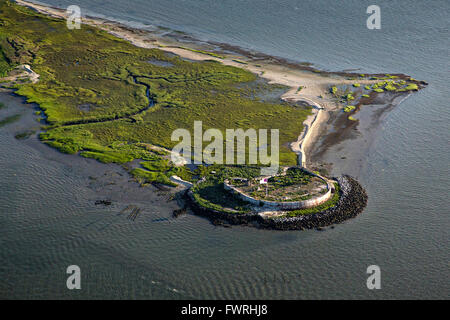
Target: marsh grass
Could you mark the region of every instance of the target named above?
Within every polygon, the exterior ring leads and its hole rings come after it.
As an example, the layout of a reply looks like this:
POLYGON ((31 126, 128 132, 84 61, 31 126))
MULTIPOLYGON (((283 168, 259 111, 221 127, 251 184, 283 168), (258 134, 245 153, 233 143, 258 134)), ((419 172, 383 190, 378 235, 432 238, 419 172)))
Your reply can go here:
POLYGON ((406 87, 396 90, 399 91, 411 91, 409 90, 413 91, 417 91, 419 89, 417 84, 413 83, 409 83, 406 87))
MULTIPOLYGON (((4 23, 0 29, 0 39, 11 41, 0 41, 1 51, 9 68, 14 67, 13 57, 24 56, 41 78, 37 84, 26 83, 17 85, 16 93, 39 105, 49 125, 46 132, 39 137, 42 141, 60 151, 96 159, 102 162, 126 163, 135 159, 144 159, 157 152, 140 146, 146 144, 171 149, 177 142, 171 141, 171 134, 175 129, 184 128, 193 132, 194 121, 202 120, 204 129, 216 128, 224 132, 228 128, 280 129, 280 163, 287 165, 296 164, 296 155, 289 149, 289 142, 294 141, 303 128, 303 122, 311 112, 311 108, 292 105, 286 103, 261 101, 259 93, 268 88, 249 88, 245 85, 258 79, 255 75, 243 69, 225 65, 213 60, 192 63, 175 56, 168 56, 162 50, 138 48, 101 30, 85 25, 79 30, 68 30, 65 21, 47 17, 26 8, 0 1, 0 18, 4 23), (147 61, 161 61, 159 65, 147 61)), ((221 56, 212 52, 188 49, 220 58, 221 56)))
POLYGON ((355 110, 356 106, 348 105, 350 106, 347 106, 343 109, 345 110, 343 111, 347 113, 352 111, 355 110))

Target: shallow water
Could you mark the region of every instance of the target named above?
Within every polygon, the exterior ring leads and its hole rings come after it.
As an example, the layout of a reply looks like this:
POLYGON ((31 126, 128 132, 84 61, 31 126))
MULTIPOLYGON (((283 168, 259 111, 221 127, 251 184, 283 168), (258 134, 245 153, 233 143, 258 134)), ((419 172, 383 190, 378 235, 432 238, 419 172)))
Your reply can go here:
MULTIPOLYGON (((327 70, 357 69, 362 73, 376 72, 405 73, 431 83, 427 88, 411 96, 383 117, 368 150, 342 163, 336 170, 355 175, 368 191, 370 203, 362 215, 325 232, 309 231, 278 232, 243 227, 217 228, 204 219, 190 215, 175 219, 170 216, 177 205, 156 192, 126 182, 118 167, 103 165, 91 160, 62 155, 32 139, 19 142, 13 135, 34 120, 26 118, 0 129, 0 292, 1 298, 286 298, 290 299, 305 298, 447 298, 449 294, 449 161, 448 19, 450 7, 448 1, 377 1, 382 10, 382 30, 368 30, 365 26, 367 2, 361 1, 262 1, 137 0, 107 2, 96 0, 80 1, 80 7, 119 19, 170 27, 193 34, 204 39, 225 42, 300 61, 308 61, 327 70), (82 272, 82 291, 67 291, 65 268, 71 264, 80 265, 82 272), (374 292, 366 288, 366 267, 372 264, 380 265, 382 275, 382 289, 374 292), (130 203, 143 208, 135 222, 118 213, 130 203), (98 198, 111 198, 114 204, 109 207, 93 205, 98 198), (97 185, 106 185, 112 181, 117 182, 96 195, 97 185), (98 182, 93 186, 89 176, 95 176, 98 182)), ((32 114, 31 106, 22 105, 22 99, 1 93, 0 100, 10 106, 0 112, 0 118, 19 109, 26 114, 32 114)), ((48 0, 44 2, 64 7, 72 3, 68 0, 48 0)), ((352 148, 350 140, 337 148, 344 153, 352 148)), ((368 116, 363 110, 359 117, 368 116)))

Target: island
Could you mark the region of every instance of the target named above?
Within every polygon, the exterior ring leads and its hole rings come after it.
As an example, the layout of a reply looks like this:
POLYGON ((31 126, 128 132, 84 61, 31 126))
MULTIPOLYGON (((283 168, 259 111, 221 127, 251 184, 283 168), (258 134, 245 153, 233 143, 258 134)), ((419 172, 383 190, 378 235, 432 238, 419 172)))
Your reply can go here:
POLYGON ((188 207, 195 213, 207 217, 216 225, 243 224, 256 227, 284 230, 322 228, 356 216, 363 211, 367 201, 367 195, 363 187, 351 176, 329 177, 327 168, 310 156, 317 147, 320 138, 323 144, 335 142, 346 132, 355 128, 358 122, 356 115, 364 105, 406 96, 425 87, 427 83, 403 74, 364 74, 318 70, 309 64, 282 59, 220 43, 200 41, 186 34, 173 32, 168 36, 161 32, 134 29, 118 23, 91 17, 83 17, 81 29, 67 29, 65 11, 20 0, 15 1, 0 0, 0 84, 3 89, 26 98, 28 102, 38 105, 37 119, 41 125, 37 134, 42 142, 65 153, 123 166, 135 180, 144 186, 150 184, 172 192, 180 198, 183 209, 176 210, 175 215, 185 212, 188 207), (170 138, 173 131, 181 127, 193 132, 194 121, 201 121, 205 129, 216 128, 223 132, 228 128, 279 129, 279 172, 269 176, 261 176, 261 164, 224 165, 203 163, 195 165, 174 163, 172 149, 176 143, 170 138))

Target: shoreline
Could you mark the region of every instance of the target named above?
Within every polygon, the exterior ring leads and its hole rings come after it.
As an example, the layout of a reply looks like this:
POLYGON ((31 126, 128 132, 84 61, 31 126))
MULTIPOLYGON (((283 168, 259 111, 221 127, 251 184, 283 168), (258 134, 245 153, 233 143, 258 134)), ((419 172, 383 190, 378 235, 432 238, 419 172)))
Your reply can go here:
MULTIPOLYGON (((310 64, 292 62, 282 58, 270 56, 259 52, 250 52, 239 47, 222 43, 201 41, 183 33, 182 38, 191 40, 189 44, 195 44, 192 49, 175 37, 169 40, 167 36, 160 36, 151 31, 134 28, 123 24, 119 22, 97 17, 85 16, 81 18, 83 24, 97 27, 138 47, 154 49, 158 49, 168 53, 174 54, 186 59, 195 61, 214 60, 226 65, 237 67, 247 70, 268 81, 269 84, 277 84, 289 87, 287 91, 280 96, 281 100, 292 103, 303 102, 319 110, 316 114, 312 111, 313 121, 309 117, 303 122, 304 127, 298 136, 297 140, 290 143, 291 150, 296 153, 299 160, 299 164, 306 167, 310 164, 307 160, 308 149, 318 140, 319 136, 318 130, 327 119, 322 114, 339 110, 339 106, 327 89, 332 85, 352 85, 356 80, 346 78, 359 75, 355 73, 321 71, 310 66, 310 64), (206 51, 205 44, 220 48, 219 52, 213 50, 213 56, 206 51), (237 54, 224 53, 232 51, 237 54)), ((66 19, 65 10, 54 7, 37 4, 22 0, 14 0, 17 4, 27 7, 54 18, 66 19)), ((375 83, 379 80, 357 79, 358 83, 365 85, 375 83)), ((410 77, 403 74, 392 74, 401 79, 410 77)), ((384 74, 370 74, 370 76, 384 76, 384 74)))
MULTIPOLYGON (((350 88, 362 86, 377 88, 375 84, 384 79, 393 79, 389 74, 375 74, 359 75, 354 73, 321 71, 308 65, 290 62, 284 59, 273 57, 260 53, 250 53, 240 48, 224 44, 215 44, 216 48, 211 51, 204 51, 211 49, 203 47, 186 47, 186 43, 172 39, 168 40, 162 36, 157 35, 153 32, 129 27, 120 23, 100 18, 84 17, 82 23, 102 30, 114 36, 129 42, 134 46, 150 49, 157 49, 191 61, 200 61, 213 60, 225 65, 240 68, 248 71, 265 80, 270 84, 277 84, 290 88, 280 96, 281 100, 294 105, 301 105, 312 108, 312 112, 303 123, 303 130, 299 134, 296 141, 289 143, 291 151, 297 154, 298 164, 302 167, 312 169, 314 164, 309 158, 309 152, 325 134, 322 133, 325 123, 333 116, 340 119, 348 117, 346 125, 337 130, 344 131, 355 127, 352 115, 363 105, 379 96, 378 91, 374 92, 370 90, 370 99, 368 94, 366 99, 362 97, 354 102, 349 102, 355 98, 343 100, 342 97, 353 94, 350 88), (357 106, 353 106, 354 112, 344 114, 341 107, 345 104, 351 104, 356 102, 357 106), (233 48, 232 54, 225 48, 233 48), (336 87, 340 88, 339 93, 335 94, 336 87)), ((287 218, 276 218, 266 219, 261 216, 264 221, 255 221, 264 227, 285 230, 291 229, 318 228, 332 224, 341 222, 362 212, 367 202, 367 196, 363 187, 355 180, 345 175, 339 178, 340 187, 344 186, 339 205, 309 216, 299 216, 287 218), (345 184, 352 187, 345 188, 345 184), (345 206, 340 205, 345 202, 345 206)), ((51 17, 61 19, 66 19, 65 11, 57 8, 49 7, 20 0, 16 0, 17 4, 24 6, 51 17)), ((394 74, 395 78, 408 81, 421 89, 427 83, 417 81, 404 74, 394 74)), ((187 182, 174 176, 170 179, 184 189, 192 193, 187 182)), ((358 98, 362 91, 355 92, 358 98)), ((252 212, 249 216, 254 216, 256 212, 252 212)), ((193 43, 198 40, 191 38, 193 43)), ((207 207, 198 209, 202 209, 208 211, 207 207)), ((397 92, 396 96, 404 93, 397 92)), ((335 145, 341 140, 337 139, 335 145)), ((246 214, 241 218, 245 220, 246 214)), ((222 217, 226 220, 231 218, 222 217)))

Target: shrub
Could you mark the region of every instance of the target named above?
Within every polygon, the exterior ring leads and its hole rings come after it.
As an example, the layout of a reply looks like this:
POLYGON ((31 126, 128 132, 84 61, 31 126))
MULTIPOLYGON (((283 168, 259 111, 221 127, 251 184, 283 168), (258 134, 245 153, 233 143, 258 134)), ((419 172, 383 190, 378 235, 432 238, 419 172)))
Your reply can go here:
POLYGON ((389 83, 383 88, 388 91, 393 91, 397 89, 393 83, 389 83))
POLYGON ((336 88, 338 87, 334 86, 330 88, 330 92, 335 95, 336 94, 338 89, 336 88))
POLYGON ((349 112, 353 111, 356 107, 357 106, 353 106, 349 105, 350 106, 346 106, 344 109, 344 112, 349 112))
POLYGON ((418 90, 418 85, 414 83, 411 83, 409 84, 403 89, 408 90, 418 90))

